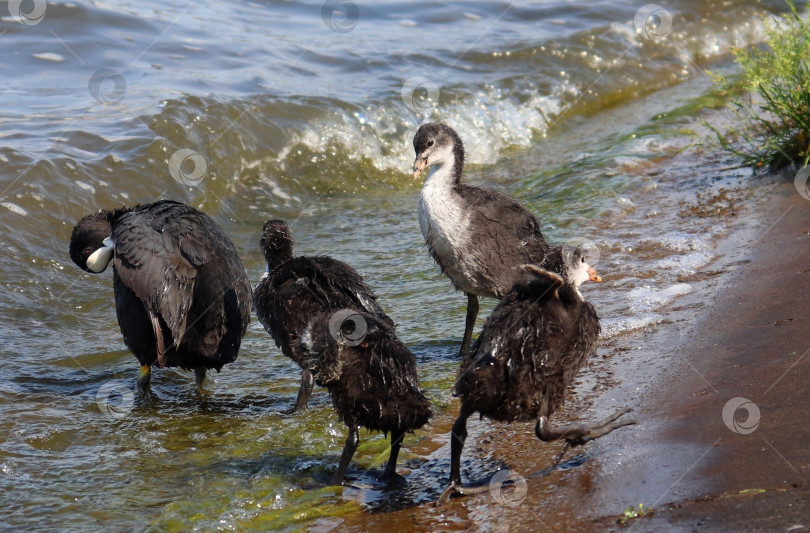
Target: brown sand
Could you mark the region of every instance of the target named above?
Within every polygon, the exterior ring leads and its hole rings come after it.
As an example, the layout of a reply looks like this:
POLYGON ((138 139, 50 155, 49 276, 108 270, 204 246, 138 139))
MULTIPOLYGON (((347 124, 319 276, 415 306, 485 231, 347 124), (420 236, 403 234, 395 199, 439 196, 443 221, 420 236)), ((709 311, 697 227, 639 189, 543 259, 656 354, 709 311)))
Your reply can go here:
POLYGON ((624 470, 627 486, 612 488, 641 495, 644 485, 655 479, 657 487, 641 500, 656 508, 653 516, 634 520, 630 531, 810 531, 810 502, 805 496, 810 472, 810 270, 810 203, 797 194, 791 182, 776 186, 772 215, 775 219, 750 253, 751 262, 739 268, 693 333, 684 350, 687 372, 664 388, 643 409, 644 420, 658 419, 644 437, 643 452, 632 462, 639 465, 635 472, 624 470), (741 406, 737 411, 738 434, 723 421, 723 409, 733 398, 746 398, 759 410, 759 424, 741 406), (671 484, 659 494, 661 479, 671 484))

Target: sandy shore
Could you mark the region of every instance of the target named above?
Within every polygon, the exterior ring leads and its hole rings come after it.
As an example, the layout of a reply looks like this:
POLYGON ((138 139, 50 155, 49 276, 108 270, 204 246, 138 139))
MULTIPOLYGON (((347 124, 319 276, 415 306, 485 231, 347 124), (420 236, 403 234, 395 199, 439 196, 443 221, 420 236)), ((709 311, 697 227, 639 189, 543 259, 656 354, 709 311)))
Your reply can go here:
MULTIPOLYGON (((805 495, 810 474, 810 405, 807 401, 810 376, 810 203, 797 194, 791 182, 777 185, 770 215, 773 220, 748 255, 749 262, 740 266, 707 312, 689 334, 679 372, 641 409, 647 428, 637 436, 641 445, 618 481, 599 490, 628 492, 655 509, 654 515, 629 522, 636 531, 810 531, 810 506, 805 495)), ((609 527, 614 520, 603 519, 594 522, 609 527)))

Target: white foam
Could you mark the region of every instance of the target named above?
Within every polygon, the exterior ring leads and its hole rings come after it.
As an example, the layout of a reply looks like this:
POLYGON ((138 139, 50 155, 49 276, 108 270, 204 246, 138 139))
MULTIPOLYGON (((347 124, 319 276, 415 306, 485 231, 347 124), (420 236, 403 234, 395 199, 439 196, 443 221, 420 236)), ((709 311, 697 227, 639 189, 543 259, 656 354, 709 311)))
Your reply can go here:
MULTIPOLYGON (((470 97, 462 98, 454 103, 430 110, 426 117, 416 117, 404 104, 397 106, 370 104, 362 111, 327 117, 325 121, 311 126, 300 135, 291 137, 290 148, 300 143, 321 154, 332 145, 341 145, 348 148, 349 156, 354 159, 369 159, 378 169, 396 169, 408 173, 413 162, 412 137, 420 123, 431 121, 442 121, 452 124, 464 141, 467 162, 474 164, 494 164, 507 147, 529 147, 537 135, 544 135, 549 126, 548 120, 559 115, 567 107, 562 104, 564 95, 578 95, 578 89, 569 83, 561 83, 552 95, 536 95, 523 103, 516 103, 503 95, 500 90, 492 88, 488 91, 479 91, 470 97), (402 150, 391 151, 390 146, 401 146, 402 150)), ((289 153, 289 147, 280 152, 279 159, 283 160, 289 153)))
POLYGON ((634 316, 643 316, 643 314, 655 311, 673 300, 675 297, 687 294, 692 291, 692 285, 685 283, 678 283, 664 288, 659 288, 648 285, 645 285, 631 289, 627 294, 626 297, 630 304, 634 316))
POLYGON ((48 61, 59 62, 65 61, 65 57, 59 54, 55 53, 40 53, 36 54, 33 54, 33 57, 39 59, 48 61))
POLYGON ((10 202, 0 202, 0 206, 1 205, 5 207, 11 211, 22 216, 28 216, 28 211, 18 205, 10 202))
POLYGON ((676 255, 663 259, 658 262, 658 268, 673 271, 680 273, 692 273, 708 264, 714 259, 714 255, 708 252, 702 251, 698 251, 680 255, 676 255))
POLYGON ((75 183, 81 188, 90 192, 94 194, 96 190, 94 186, 88 183, 78 180, 74 180, 74 184, 75 183))
POLYGON ((611 338, 627 332, 639 330, 659 323, 663 320, 662 315, 655 313, 646 313, 628 317, 606 318, 600 320, 601 328, 601 338, 611 338))
POLYGON ((640 244, 645 245, 663 246, 674 252, 681 253, 697 251, 707 251, 712 250, 711 240, 717 233, 696 235, 692 233, 680 233, 676 232, 663 235, 664 236, 657 236, 653 239, 645 238, 640 240, 640 244))

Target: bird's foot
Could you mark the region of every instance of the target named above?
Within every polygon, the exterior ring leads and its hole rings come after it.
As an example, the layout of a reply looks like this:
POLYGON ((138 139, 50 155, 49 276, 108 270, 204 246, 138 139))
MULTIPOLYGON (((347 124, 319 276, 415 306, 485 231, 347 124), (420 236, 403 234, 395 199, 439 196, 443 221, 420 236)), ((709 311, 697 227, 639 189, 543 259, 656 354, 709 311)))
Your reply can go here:
POLYGON ((452 481, 448 487, 442 492, 439 498, 434 505, 439 506, 443 504, 447 501, 454 495, 464 495, 462 488, 461 483, 456 481, 452 481))
POLYGON ((464 486, 459 482, 453 481, 442 493, 436 503, 436 506, 440 505, 454 495, 463 496, 478 494, 489 491, 491 490, 490 483, 486 481, 483 485, 468 486, 464 486))
POLYGON ((401 487, 407 485, 407 482, 405 477, 395 472, 392 472, 386 469, 377 478, 378 481, 386 483, 389 486, 397 486, 401 487))
POLYGON ((283 416, 293 416, 303 412, 308 408, 306 406, 302 407, 296 405, 288 409, 283 410, 279 413, 283 416))
POLYGON ((594 424, 577 424, 557 429, 551 428, 548 423, 548 416, 539 416, 535 429, 535 433, 540 440, 546 442, 557 440, 564 440, 563 448, 560 454, 556 456, 553 466, 558 465, 569 448, 583 445, 590 441, 605 435, 620 427, 636 424, 636 420, 617 420, 630 411, 629 407, 618 411, 612 415, 594 424))
POLYGON ((629 408, 623 408, 612 415, 596 423, 583 426, 571 436, 565 438, 566 442, 570 447, 574 447, 583 445, 590 441, 608 434, 617 428, 629 425, 635 425, 637 422, 633 419, 618 421, 619 418, 633 410, 629 408))
POLYGON ((563 445, 561 452, 557 455, 555 457, 551 469, 559 465, 562 459, 568 450, 571 446, 570 441, 566 440, 563 445))

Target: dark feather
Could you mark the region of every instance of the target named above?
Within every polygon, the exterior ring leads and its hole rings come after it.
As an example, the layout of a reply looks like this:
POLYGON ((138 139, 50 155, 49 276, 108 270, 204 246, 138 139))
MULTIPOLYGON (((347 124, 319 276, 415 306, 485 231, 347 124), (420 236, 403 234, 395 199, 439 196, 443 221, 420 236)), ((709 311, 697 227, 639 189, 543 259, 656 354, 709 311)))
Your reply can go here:
MULTIPOLYGON (((319 312, 349 308, 359 309, 379 318, 393 327, 393 322, 378 305, 376 296, 355 270, 343 262, 324 256, 293 258, 291 236, 287 245, 277 238, 264 238, 265 252, 271 270, 256 286, 254 300, 257 317, 285 355, 303 367, 305 362, 300 343, 300 337, 312 317, 319 312), (275 260, 278 254, 287 260, 275 260)), ((289 231, 285 224, 282 229, 280 221, 270 221, 280 223, 274 232, 289 231)))
POLYGON ((486 322, 469 358, 464 361, 461 373, 454 390, 472 410, 498 421, 528 421, 537 419, 543 398, 548 399, 551 412, 563 403, 567 387, 594 350, 600 329, 598 317, 592 306, 581 298, 570 283, 561 284, 561 279, 555 275, 543 276, 527 272, 498 305, 486 322))
POLYGON ((303 345, 307 366, 313 373, 318 384, 328 388, 336 411, 349 426, 356 424, 370 429, 384 431, 411 431, 422 427, 431 417, 430 403, 419 388, 415 357, 396 336, 390 323, 357 309, 352 320, 362 321, 364 333, 356 342, 344 342, 335 327, 330 325, 334 312, 318 313, 311 319, 303 345))
POLYGON ((473 255, 480 270, 473 273, 475 284, 483 288, 493 296, 500 298, 508 291, 519 276, 519 267, 524 264, 539 264, 548 252, 549 246, 543 237, 537 218, 516 200, 495 190, 459 184, 455 189, 469 210, 466 213, 469 218, 469 231, 474 237, 476 245, 468 248, 464 253, 473 255))
MULTIPOLYGON (((114 287, 118 319, 125 342, 143 365, 152 365, 157 359, 157 340, 149 318, 149 312, 157 316, 164 337, 163 344, 168 348, 166 365, 187 368, 220 368, 236 359, 242 338, 246 332, 249 321, 252 290, 243 265, 230 239, 208 215, 180 202, 165 200, 154 203, 102 212, 114 242, 114 287)), ((98 215, 90 215, 93 231, 99 233, 98 215)), ((80 250, 82 241, 74 230, 75 248, 80 250)))

